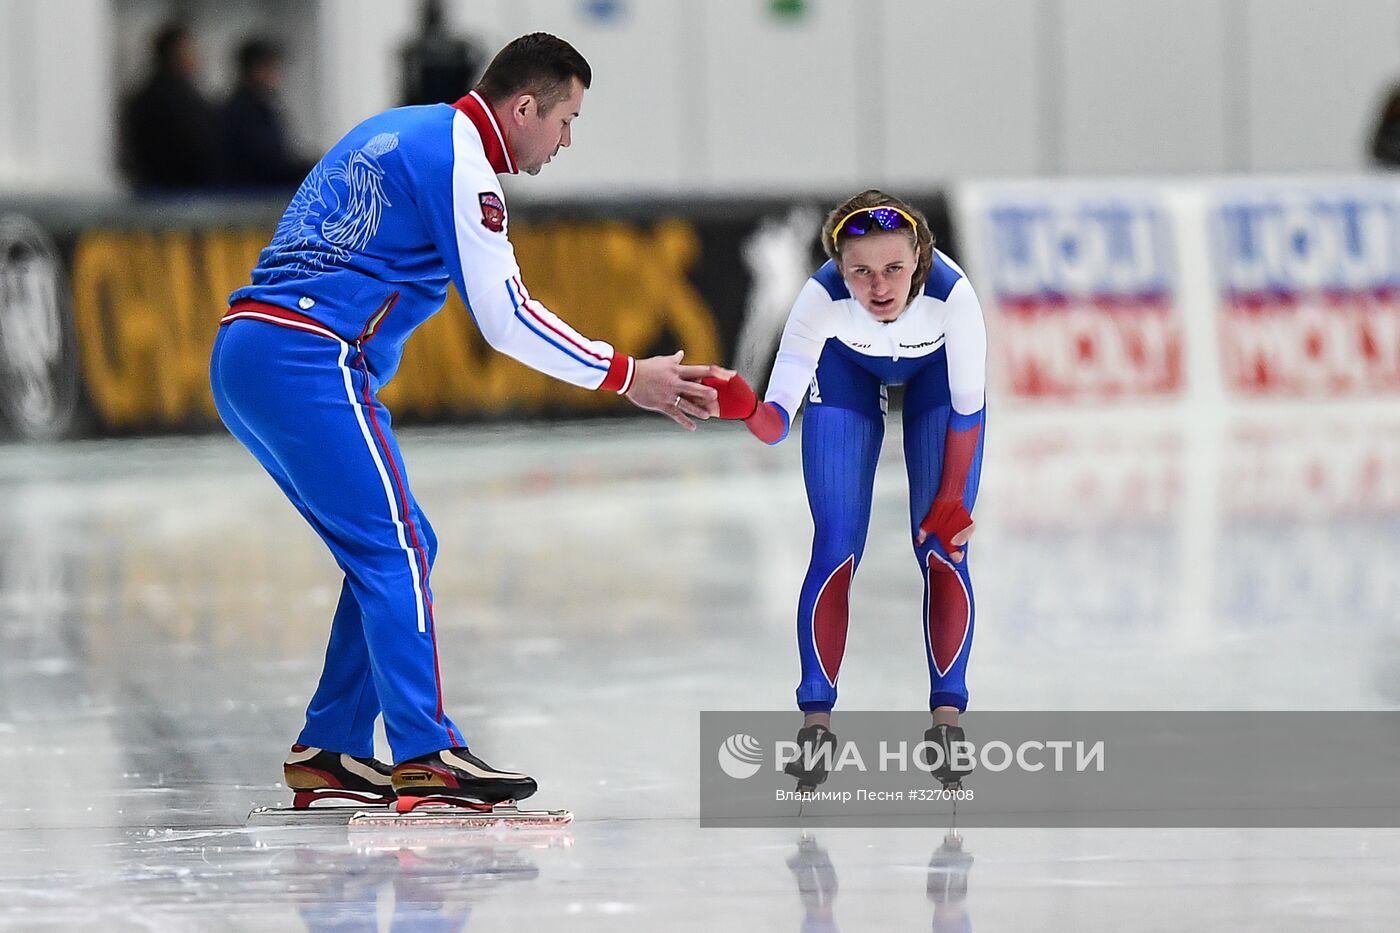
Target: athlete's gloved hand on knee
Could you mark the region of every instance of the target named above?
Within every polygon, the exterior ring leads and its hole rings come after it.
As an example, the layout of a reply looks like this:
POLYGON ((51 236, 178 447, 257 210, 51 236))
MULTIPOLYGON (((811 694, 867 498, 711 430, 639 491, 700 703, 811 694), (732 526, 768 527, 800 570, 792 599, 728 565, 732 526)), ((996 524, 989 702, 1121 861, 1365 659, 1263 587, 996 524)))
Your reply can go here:
POLYGON ((920 524, 915 543, 922 546, 929 534, 933 534, 953 563, 960 563, 966 555, 962 549, 975 529, 975 524, 964 502, 964 491, 979 444, 983 412, 961 413, 953 411, 945 437, 941 482, 930 509, 920 524))
POLYGON ((701 380, 703 384, 717 390, 719 418, 727 420, 743 420, 751 433, 770 446, 786 437, 789 419, 782 408, 771 402, 759 403, 757 396, 741 375, 731 371, 724 371, 726 375, 719 377, 707 377, 701 380))
POLYGON ((960 497, 954 498, 937 498, 921 523, 916 538, 917 544, 922 545, 930 534, 934 535, 953 563, 962 562, 964 553, 962 549, 975 529, 975 523, 960 497))

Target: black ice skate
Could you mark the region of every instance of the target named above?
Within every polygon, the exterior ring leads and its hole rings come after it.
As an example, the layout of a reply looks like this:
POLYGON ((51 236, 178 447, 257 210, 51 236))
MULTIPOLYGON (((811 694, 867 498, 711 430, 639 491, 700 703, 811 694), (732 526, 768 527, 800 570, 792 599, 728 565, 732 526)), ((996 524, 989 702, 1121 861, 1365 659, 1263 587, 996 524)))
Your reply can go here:
MULTIPOLYGON (((966 742, 964 730, 958 725, 939 724, 931 727, 924 733, 924 741, 941 749, 941 757, 929 749, 925 760, 929 762, 938 761, 939 765, 930 772, 943 786, 945 790, 959 790, 964 777, 971 773, 973 769, 970 760, 959 768, 954 766, 954 744, 966 742)), ((959 745, 965 755, 970 754, 970 749, 959 745)))
POLYGON ((498 805, 523 799, 536 793, 537 785, 533 778, 523 774, 497 770, 475 756, 465 747, 447 749, 402 762, 392 769, 392 782, 398 797, 395 809, 399 814, 407 813, 424 804, 463 807, 475 810, 490 810, 498 805))
POLYGON ((357 804, 386 805, 395 801, 390 766, 373 758, 363 758, 295 744, 283 764, 285 785, 294 793, 293 809, 309 809, 319 801, 351 801, 357 804))
POLYGON ((829 766, 834 762, 836 736, 828 728, 819 724, 800 728, 797 737, 800 753, 797 759, 785 765, 784 772, 798 780, 796 792, 800 794, 810 794, 827 779, 829 766))

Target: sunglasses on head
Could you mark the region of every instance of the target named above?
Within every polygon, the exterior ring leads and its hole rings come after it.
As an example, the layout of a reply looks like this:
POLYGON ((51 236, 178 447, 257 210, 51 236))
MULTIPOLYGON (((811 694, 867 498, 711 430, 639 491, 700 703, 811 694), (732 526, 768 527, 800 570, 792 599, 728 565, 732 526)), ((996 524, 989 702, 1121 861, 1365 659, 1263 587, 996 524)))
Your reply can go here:
POLYGON ((907 228, 917 232, 917 223, 911 215, 896 207, 886 205, 860 208, 844 216, 832 231, 833 243, 837 244, 841 235, 862 236, 875 231, 892 231, 907 228))

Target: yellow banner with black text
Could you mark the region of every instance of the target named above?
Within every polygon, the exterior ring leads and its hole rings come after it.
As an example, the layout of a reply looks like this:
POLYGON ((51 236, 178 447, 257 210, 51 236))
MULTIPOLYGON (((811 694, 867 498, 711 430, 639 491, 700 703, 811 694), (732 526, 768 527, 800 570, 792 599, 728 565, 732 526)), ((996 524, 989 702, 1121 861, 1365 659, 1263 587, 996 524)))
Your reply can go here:
MULTIPOLYGON (((72 311, 82 382, 92 415, 101 431, 196 428, 217 423, 208 383, 208 357, 229 292, 243 284, 270 235, 270 228, 153 230, 92 229, 78 232, 69 259, 72 311)), ((668 219, 653 223, 612 220, 515 224, 511 237, 533 294, 587 336, 609 341, 624 352, 637 355, 684 349, 691 360, 724 361, 725 330, 692 278, 703 249, 699 230, 687 220, 668 219)), ((407 344, 402 367, 381 395, 399 419, 416 421, 602 413, 624 404, 609 393, 587 392, 543 375, 489 349, 454 289, 443 310, 420 328, 407 344)))

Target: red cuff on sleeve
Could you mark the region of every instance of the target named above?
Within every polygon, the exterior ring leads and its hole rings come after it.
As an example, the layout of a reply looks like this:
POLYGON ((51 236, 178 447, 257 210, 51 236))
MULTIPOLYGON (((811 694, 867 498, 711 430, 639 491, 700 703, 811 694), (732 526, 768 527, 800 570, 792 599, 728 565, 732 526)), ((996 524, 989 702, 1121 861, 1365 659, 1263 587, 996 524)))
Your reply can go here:
POLYGON ((614 353, 609 369, 599 388, 613 390, 619 395, 624 394, 629 390, 632 384, 635 371, 635 360, 631 357, 624 354, 614 353))
POLYGON ((962 500, 968 477, 976 451, 980 435, 981 425, 977 424, 961 432, 950 426, 946 433, 942 477, 940 487, 936 495, 936 499, 953 499, 962 500))
POLYGON ((753 414, 745 419, 745 423, 751 433, 765 443, 770 445, 776 443, 786 435, 788 428, 788 420, 783 412, 775 403, 761 403, 756 408, 753 414))

